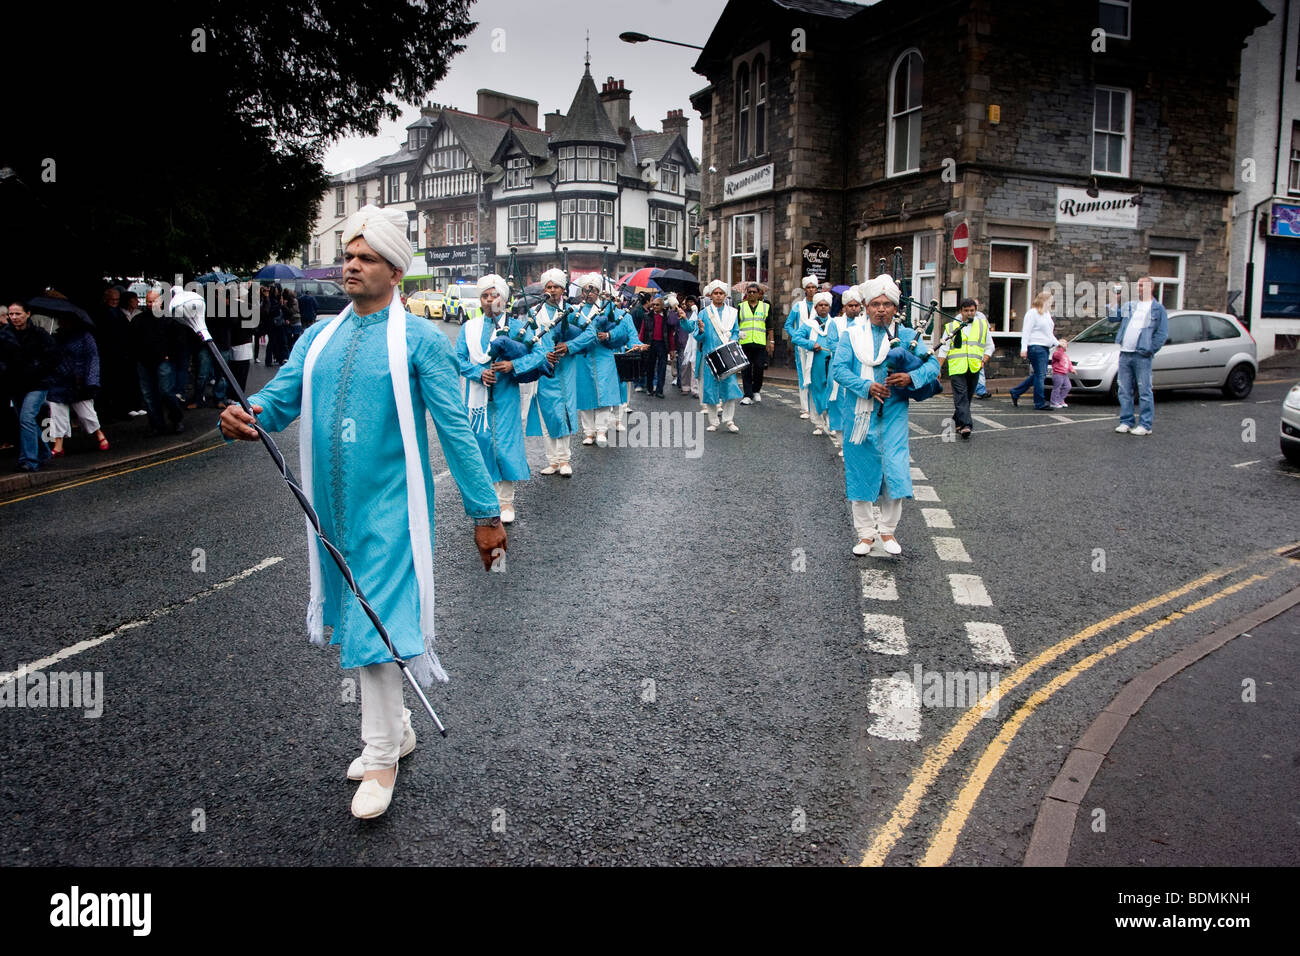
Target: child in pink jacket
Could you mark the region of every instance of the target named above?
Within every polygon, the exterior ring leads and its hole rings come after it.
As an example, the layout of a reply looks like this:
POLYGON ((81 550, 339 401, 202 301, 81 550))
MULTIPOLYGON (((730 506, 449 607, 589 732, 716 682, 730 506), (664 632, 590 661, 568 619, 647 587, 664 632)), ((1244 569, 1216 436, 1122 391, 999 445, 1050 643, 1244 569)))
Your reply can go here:
POLYGON ((1068 407, 1064 400, 1072 388, 1069 373, 1074 370, 1074 366, 1069 357, 1066 348, 1068 340, 1061 338, 1051 356, 1050 367, 1053 374, 1053 386, 1049 406, 1054 409, 1059 409, 1068 407))

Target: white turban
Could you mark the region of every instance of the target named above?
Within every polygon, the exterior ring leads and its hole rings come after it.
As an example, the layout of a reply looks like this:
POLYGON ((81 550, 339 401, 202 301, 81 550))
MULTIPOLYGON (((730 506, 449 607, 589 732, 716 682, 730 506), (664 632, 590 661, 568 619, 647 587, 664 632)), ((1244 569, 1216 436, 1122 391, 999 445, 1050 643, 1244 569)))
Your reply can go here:
POLYGON ((809 275, 804 277, 801 283, 801 288, 805 288, 809 285, 816 287, 820 286, 820 281, 815 275, 809 275))
POLYGON ((369 203, 357 211, 343 223, 342 238, 344 246, 359 236, 364 237, 369 245, 390 264, 405 273, 410 267, 413 257, 408 232, 408 218, 406 213, 395 209, 384 209, 369 203))
POLYGON ((486 291, 493 288, 503 300, 508 297, 508 286, 505 280, 501 276, 494 274, 489 274, 479 279, 477 285, 480 296, 486 291))
POLYGON ((721 289, 725 292, 730 292, 729 288, 726 283, 719 279, 715 279, 703 288, 702 293, 706 297, 710 295, 715 288, 721 289))
POLYGON ((833 304, 833 297, 831 293, 823 291, 815 294, 812 301, 813 301, 814 306, 823 302, 829 305, 833 304))
POLYGON ((882 274, 861 284, 859 288, 865 304, 876 298, 884 294, 896 306, 900 303, 900 289, 890 275, 882 274))
MULTIPOLYGON (((576 282, 580 289, 585 290, 589 285, 599 290, 603 288, 603 283, 601 273, 593 272, 578 277, 576 282)), ((562 284, 562 280, 557 280, 562 284)))
POLYGON ((841 299, 843 304, 853 301, 863 304, 864 300, 862 293, 859 286, 852 286, 842 294, 841 299))
POLYGON ((539 281, 543 286, 549 282, 553 282, 567 289, 567 284, 565 272, 557 268, 545 271, 541 276, 539 281))

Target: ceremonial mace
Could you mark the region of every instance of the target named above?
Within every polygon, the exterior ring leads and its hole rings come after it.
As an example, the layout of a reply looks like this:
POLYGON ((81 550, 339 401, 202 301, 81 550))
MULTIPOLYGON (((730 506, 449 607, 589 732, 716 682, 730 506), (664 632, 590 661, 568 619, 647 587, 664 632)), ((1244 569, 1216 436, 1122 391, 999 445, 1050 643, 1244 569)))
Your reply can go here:
MULTIPOLYGON (((358 602, 374 626, 384 644, 412 687, 442 736, 447 737, 447 731, 405 661, 400 658, 382 622, 361 591, 340 551, 323 533, 319 517, 270 435, 255 419, 252 425, 280 471, 282 477, 302 507, 319 541, 332 557, 358 602)), ((214 362, 246 413, 253 417, 252 408, 213 340, 205 321, 205 300, 196 293, 184 291, 171 295, 166 315, 192 329, 205 344, 214 362)))

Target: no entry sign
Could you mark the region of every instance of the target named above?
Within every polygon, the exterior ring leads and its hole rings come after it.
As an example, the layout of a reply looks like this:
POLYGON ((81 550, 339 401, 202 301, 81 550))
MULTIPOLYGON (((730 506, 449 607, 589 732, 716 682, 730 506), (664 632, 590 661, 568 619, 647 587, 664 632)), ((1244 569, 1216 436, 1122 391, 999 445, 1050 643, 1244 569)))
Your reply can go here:
POLYGON ((969 250, 969 231, 966 222, 961 222, 955 228, 952 235, 952 250, 955 260, 960 264, 965 264, 969 250))

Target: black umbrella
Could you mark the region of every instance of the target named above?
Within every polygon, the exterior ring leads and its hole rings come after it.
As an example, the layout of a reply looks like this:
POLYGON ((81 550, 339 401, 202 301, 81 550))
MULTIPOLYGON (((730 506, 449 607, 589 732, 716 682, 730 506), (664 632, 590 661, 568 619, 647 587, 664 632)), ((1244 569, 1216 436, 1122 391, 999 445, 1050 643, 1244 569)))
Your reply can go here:
POLYGON ((32 313, 42 314, 57 319, 64 319, 71 318, 81 321, 88 328, 94 328, 94 323, 90 316, 87 312, 66 299, 52 296, 37 296, 28 300, 28 304, 32 313))
POLYGON ((700 285, 697 275, 682 270, 672 269, 653 276, 652 281, 666 292, 674 292, 680 295, 700 296, 700 285))

